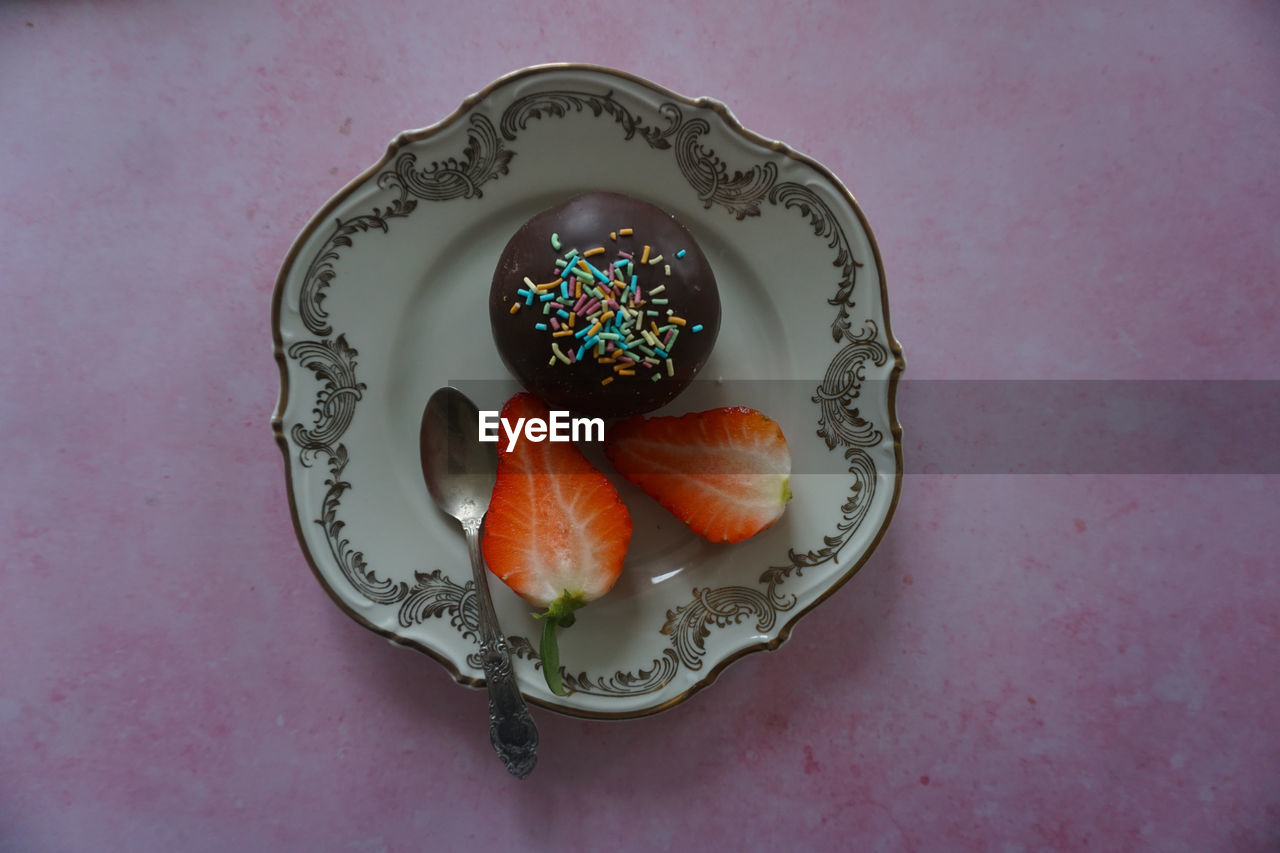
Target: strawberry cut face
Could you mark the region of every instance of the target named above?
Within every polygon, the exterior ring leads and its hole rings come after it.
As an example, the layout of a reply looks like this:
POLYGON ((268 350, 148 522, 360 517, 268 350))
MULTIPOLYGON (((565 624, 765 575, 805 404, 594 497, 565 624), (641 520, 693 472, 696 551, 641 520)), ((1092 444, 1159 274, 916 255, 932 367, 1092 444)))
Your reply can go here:
MULTIPOLYGON (((547 685, 556 695, 566 695, 560 676, 556 629, 574 624, 574 611, 608 593, 620 575, 632 533, 632 520, 611 483, 571 443, 523 438, 510 449, 500 442, 497 476, 485 522, 482 552, 488 568, 516 593, 542 611, 534 616, 544 621, 540 649, 547 685)), ((518 394, 505 405, 500 416, 511 424, 522 418, 549 419, 547 407, 529 394, 518 394)))
POLYGON ((699 535, 715 542, 739 542, 769 528, 781 518, 790 499, 791 457, 779 424, 756 410, 743 407, 729 407, 677 417, 633 418, 617 426, 609 435, 605 451, 619 472, 656 500, 699 535))

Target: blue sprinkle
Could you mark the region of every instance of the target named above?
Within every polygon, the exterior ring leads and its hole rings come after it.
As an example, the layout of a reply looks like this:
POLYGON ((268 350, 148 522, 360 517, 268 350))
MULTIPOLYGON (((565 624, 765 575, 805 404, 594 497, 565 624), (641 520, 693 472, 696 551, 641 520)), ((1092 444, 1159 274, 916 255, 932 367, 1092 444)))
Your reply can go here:
POLYGON ((574 333, 574 338, 582 338, 586 336, 590 328, 583 328, 574 333))
POLYGON ((668 358, 668 353, 663 349, 655 346, 654 350, 655 354, 656 354, 662 358, 668 358))
POLYGON ((584 353, 586 347, 585 346, 580 346, 575 355, 575 360, 582 360, 584 353))
POLYGON ((682 249, 676 253, 676 257, 678 258, 682 258, 686 255, 686 250, 682 249))
POLYGON ((549 302, 555 298, 555 293, 545 293, 539 296, 539 300, 542 302, 549 302))
POLYGON ((691 327, 691 331, 695 333, 700 332, 703 328, 703 324, 697 324, 691 327))
POLYGON ((534 328, 541 331, 545 331, 549 328, 546 323, 537 323, 534 328))
POLYGON ((562 298, 569 299, 568 281, 562 281, 560 290, 562 298))
POLYGON ((599 335, 591 335, 585 342, 585 347, 588 348, 595 346, 599 340, 599 335))
POLYGON ((564 309, 560 309, 555 313, 562 319, 567 321, 569 319, 569 315, 564 309))

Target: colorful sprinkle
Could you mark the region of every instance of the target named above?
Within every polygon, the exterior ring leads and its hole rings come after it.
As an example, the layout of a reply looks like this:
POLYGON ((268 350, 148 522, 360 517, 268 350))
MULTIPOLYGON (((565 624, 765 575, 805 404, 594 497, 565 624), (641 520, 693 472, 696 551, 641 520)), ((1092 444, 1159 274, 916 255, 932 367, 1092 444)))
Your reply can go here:
POLYGON ((616 241, 617 239, 617 233, 615 232, 610 232, 610 236, 611 240, 616 241))
POLYGON ((644 245, 642 255, 640 261, 641 264, 644 264, 648 262, 648 260, 651 248, 648 244, 644 245))
POLYGON ((663 255, 659 254, 652 258, 648 261, 649 265, 655 265, 663 260, 663 255))
POLYGON ((683 258, 686 254, 686 250, 682 249, 676 253, 676 257, 679 258, 683 258))
POLYGON ((652 381, 655 382, 659 381, 662 377, 660 373, 654 373, 651 378, 652 381))
POLYGON ((682 326, 686 325, 686 320, 677 316, 673 315, 668 319, 672 322, 678 325, 682 326))
POLYGON ((552 349, 554 356, 562 362, 566 364, 570 363, 569 359, 561 350, 558 342, 552 342, 552 349))
POLYGON ((535 329, 541 331, 548 331, 548 324, 540 322, 535 324, 535 329))
POLYGON ((520 306, 520 302, 514 302, 511 306, 509 313, 514 315, 519 312, 520 306))
POLYGON ((605 253, 606 249, 602 246, 596 247, 587 251, 582 254, 582 257, 592 257, 596 255, 605 253))
POLYGON ((554 251, 559 251, 561 248, 561 243, 557 232, 551 235, 551 245, 554 251))
POLYGON ((601 385, 604 386, 609 384, 614 381, 614 377, 612 375, 601 380, 601 385))
POLYGON ((694 333, 700 332, 703 328, 703 324, 697 324, 691 327, 691 331, 694 333))
POLYGON ((668 376, 674 376, 674 364, 672 358, 667 358, 665 362, 668 376))
POLYGON ((624 228, 620 229, 618 233, 623 236, 631 236, 633 232, 633 228, 624 228))

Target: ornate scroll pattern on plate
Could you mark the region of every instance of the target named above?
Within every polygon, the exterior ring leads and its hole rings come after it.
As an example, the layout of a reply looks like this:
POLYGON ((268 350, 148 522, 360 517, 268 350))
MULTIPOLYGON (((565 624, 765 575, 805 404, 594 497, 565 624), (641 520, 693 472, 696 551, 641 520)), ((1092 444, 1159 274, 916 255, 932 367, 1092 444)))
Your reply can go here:
POLYGON ((465 639, 478 641, 479 619, 474 582, 469 580, 461 585, 437 569, 428 573, 419 571, 415 572, 416 583, 402 602, 398 612, 398 622, 401 627, 407 628, 431 618, 448 616, 451 626, 458 630, 465 639))
MULTIPOLYGON (((336 221, 335 230, 314 256, 301 284, 301 314, 306 329, 321 337, 332 333, 323 304, 324 290, 333 284, 341 252, 359 232, 388 231, 390 220, 410 215, 420 200, 437 201, 482 196, 482 185, 507 173, 515 152, 504 147, 536 120, 565 118, 574 113, 612 120, 623 129, 625 142, 639 137, 653 150, 673 150, 678 169, 706 208, 719 205, 740 220, 761 214, 763 204, 800 212, 831 251, 840 274, 828 303, 838 309, 830 329, 834 340, 845 345, 835 354, 812 401, 819 406, 818 434, 832 451, 841 444, 853 479, 834 533, 823 537, 823 547, 802 552, 788 550, 788 563, 766 569, 758 579, 759 587, 738 585, 691 590, 691 600, 669 611, 660 631, 671 643, 649 667, 602 677, 562 670, 564 683, 574 692, 608 696, 637 695, 660 690, 674 680, 680 669, 701 670, 711 632, 753 619, 756 632, 773 631, 781 614, 797 606, 798 596, 779 591, 789 578, 808 568, 837 560, 870 510, 876 492, 876 465, 866 450, 879 444, 884 436, 855 406, 865 379, 866 363, 883 366, 890 356, 874 320, 866 319, 858 333, 851 330, 858 262, 838 217, 807 185, 778 181, 777 163, 768 160, 734 172, 702 139, 711 132, 710 123, 701 117, 686 118, 679 104, 662 103, 651 121, 618 100, 612 92, 562 90, 531 93, 512 102, 503 112, 497 130, 483 114, 472 113, 463 155, 418 168, 416 154, 407 150, 375 178, 379 189, 397 191, 399 196, 361 216, 336 221)), ((290 348, 289 355, 327 381, 317 396, 315 429, 307 430, 297 425, 291 433, 304 466, 320 451, 329 454, 332 472, 321 520, 335 558, 356 591, 380 604, 400 603, 397 619, 402 628, 445 616, 466 640, 477 638, 476 604, 471 582, 460 585, 439 571, 415 572, 415 586, 378 580, 344 538, 337 515, 341 496, 351 485, 339 478, 348 461, 345 448, 335 443, 349 425, 365 385, 354 381, 355 352, 341 335, 334 341, 307 341, 290 348)), ((540 666, 536 649, 526 637, 508 636, 510 653, 540 666)), ((480 656, 473 652, 466 662, 479 670, 480 656)))
MULTIPOLYGON (((449 158, 416 170, 416 157, 410 152, 401 155, 392 167, 378 174, 376 184, 384 190, 398 190, 398 197, 348 220, 336 219, 334 230, 313 256, 299 290, 299 314, 307 330, 322 339, 299 341, 288 348, 287 355, 324 382, 316 394, 315 426, 309 430, 297 423, 289 435, 299 447, 299 463, 308 468, 320 452, 329 456, 331 477, 327 480, 318 523, 324 531, 328 547, 344 576, 357 592, 373 603, 390 605, 407 599, 399 615, 403 626, 406 612, 432 612, 421 572, 412 599, 407 583, 378 578, 368 567, 362 552, 353 549, 342 533, 345 524, 338 516, 343 495, 353 487, 341 477, 349 460, 346 448, 338 441, 350 425, 366 385, 355 378, 357 349, 350 346, 344 334, 329 338, 333 331, 323 304, 325 292, 334 282, 343 249, 353 247, 355 235, 371 232, 389 233, 391 220, 407 217, 416 209, 418 199, 433 201, 479 196, 481 185, 506 173, 513 152, 505 148, 491 122, 482 115, 472 115, 462 158, 449 158)), ((464 619, 453 623, 467 636, 464 619)))

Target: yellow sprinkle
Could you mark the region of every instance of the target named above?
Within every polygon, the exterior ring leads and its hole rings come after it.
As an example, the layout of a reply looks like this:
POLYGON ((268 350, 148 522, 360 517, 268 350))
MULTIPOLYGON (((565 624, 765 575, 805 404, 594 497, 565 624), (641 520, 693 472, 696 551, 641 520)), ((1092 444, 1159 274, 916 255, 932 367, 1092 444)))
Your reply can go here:
POLYGON ((670 358, 666 359, 666 364, 667 372, 668 376, 674 376, 674 367, 673 362, 670 358))
POLYGON ((610 357, 608 358, 597 358, 597 363, 602 364, 612 364, 616 362, 616 357, 610 357))
POLYGON ((586 275, 590 281, 592 275, 590 267, 585 260, 579 258, 577 265, 586 275))
POLYGON ((610 236, 611 240, 616 241, 617 239, 617 233, 615 232, 610 232, 610 236))
POLYGON ((602 324, 610 319, 615 316, 613 311, 608 311, 600 317, 598 321, 599 324, 602 324))
POLYGON ((595 322, 589 330, 585 337, 590 337, 594 335, 601 330, 602 326, 599 322, 595 322))
POLYGON ((651 265, 655 265, 661 261, 662 261, 663 257, 661 254, 659 254, 651 259, 647 262, 651 265))
POLYGON ((660 336, 660 332, 657 326, 655 321, 651 321, 651 327, 652 331, 655 336, 660 336))
POLYGON ((601 380, 601 385, 607 385, 613 381, 614 381, 614 377, 610 376, 605 378, 601 380))
POLYGON ((569 328, 573 327, 575 319, 577 315, 572 313, 569 315, 568 324, 569 328))
POLYGON ((668 317, 669 321, 678 325, 682 326, 686 325, 686 320, 677 316, 672 315, 668 317))
POLYGON ((583 253, 582 257, 590 257, 598 254, 602 254, 605 252, 605 248, 601 246, 589 250, 583 253))
POLYGON ((634 233, 632 228, 624 228, 620 229, 618 233, 623 236, 630 236, 634 233))
POLYGON ((555 355, 554 356, 553 354, 548 363, 549 366, 553 366, 556 363, 557 359, 555 355))
POLYGON ((575 300, 581 297, 581 281, 575 278, 575 300))
POLYGON ((643 264, 647 263, 649 256, 651 247, 646 244, 643 248, 642 256, 639 263, 643 264))
POLYGON ((547 291, 560 285, 562 281, 558 279, 554 281, 541 284, 535 286, 538 291, 543 292, 547 291))
POLYGON ((635 369, 622 369, 617 371, 618 375, 625 376, 635 376, 635 369))
POLYGON ((568 336, 573 334, 573 330, 565 328, 555 332, 553 332, 553 337, 563 337, 568 336))

